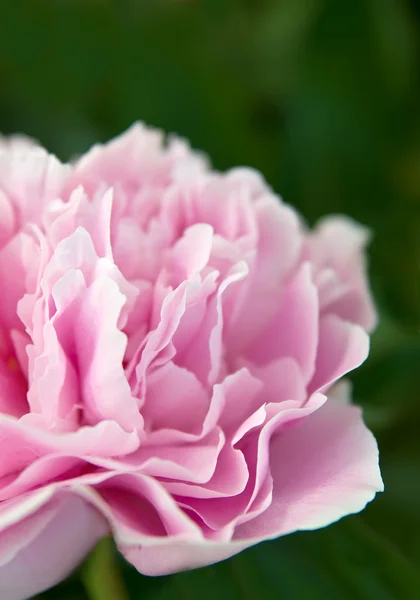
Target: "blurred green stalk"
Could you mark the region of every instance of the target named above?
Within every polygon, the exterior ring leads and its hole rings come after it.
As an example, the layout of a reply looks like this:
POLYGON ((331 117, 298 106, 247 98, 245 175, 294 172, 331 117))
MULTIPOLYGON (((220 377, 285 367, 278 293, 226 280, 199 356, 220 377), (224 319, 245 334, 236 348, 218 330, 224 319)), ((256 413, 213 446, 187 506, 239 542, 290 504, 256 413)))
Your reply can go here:
POLYGON ((90 600, 130 600, 127 592, 120 572, 115 559, 115 548, 111 538, 106 538, 100 542, 86 562, 83 566, 81 572, 81 579, 90 600))

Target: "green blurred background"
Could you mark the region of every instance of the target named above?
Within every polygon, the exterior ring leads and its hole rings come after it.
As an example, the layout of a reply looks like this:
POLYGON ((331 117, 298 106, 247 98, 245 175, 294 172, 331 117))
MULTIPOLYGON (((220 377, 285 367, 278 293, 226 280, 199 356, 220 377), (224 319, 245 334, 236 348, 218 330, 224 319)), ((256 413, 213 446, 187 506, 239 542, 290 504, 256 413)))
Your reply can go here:
POLYGON ((356 401, 364 406, 366 419, 379 440, 386 491, 359 516, 351 517, 322 531, 298 534, 262 545, 220 565, 172 577, 153 579, 141 577, 105 545, 66 584, 41 596, 46 600, 211 599, 354 599, 393 600, 420 599, 420 335, 420 2, 404 0, 8 0, 0 2, 0 129, 3 133, 24 132, 38 139, 63 160, 82 152, 97 140, 106 140, 139 119, 189 138, 193 146, 206 151, 218 169, 247 164, 261 170, 273 188, 312 222, 326 213, 345 212, 371 227, 374 233, 370 254, 371 275, 382 322, 374 335, 371 358, 353 377, 356 401))

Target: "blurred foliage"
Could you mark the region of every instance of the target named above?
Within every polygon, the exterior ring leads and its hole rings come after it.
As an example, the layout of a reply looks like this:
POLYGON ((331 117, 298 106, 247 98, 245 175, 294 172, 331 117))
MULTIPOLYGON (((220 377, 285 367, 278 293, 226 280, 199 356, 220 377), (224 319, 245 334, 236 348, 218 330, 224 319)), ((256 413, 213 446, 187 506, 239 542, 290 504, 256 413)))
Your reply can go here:
MULTIPOLYGON (((146 579, 122 562, 121 569, 130 598, 208 598, 379 599, 420 599, 420 445, 418 441, 420 365, 420 1, 410 0, 31 0, 2 1, 0 40, 0 130, 6 133, 22 131, 36 138, 65 160, 85 150, 95 141, 108 139, 138 119, 189 138, 195 147, 206 151, 220 170, 245 163, 261 170, 275 190, 300 210, 311 223, 325 213, 344 212, 372 227, 371 274, 382 322, 373 338, 371 359, 354 376, 356 401, 365 406, 365 417, 380 441, 386 491, 359 517, 351 517, 323 531, 299 534, 254 548, 221 565, 168 578, 146 579)), ((97 599, 97 587, 82 585, 87 573, 83 570, 60 587, 43 595, 44 600, 97 599)))

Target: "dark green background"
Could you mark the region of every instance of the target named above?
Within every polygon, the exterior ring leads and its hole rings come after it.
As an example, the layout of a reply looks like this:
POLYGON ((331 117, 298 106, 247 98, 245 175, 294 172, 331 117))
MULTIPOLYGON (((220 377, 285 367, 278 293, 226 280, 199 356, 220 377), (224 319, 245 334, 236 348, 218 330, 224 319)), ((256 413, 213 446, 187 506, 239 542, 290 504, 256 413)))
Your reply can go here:
POLYGON ((121 561, 112 567, 110 549, 104 546, 79 573, 63 586, 44 595, 45 599, 80 600, 164 599, 237 599, 272 598, 328 600, 344 599, 403 600, 420 598, 420 397, 420 302, 420 2, 399 0, 66 0, 2 0, 0 15, 0 130, 6 133, 20 131, 35 137, 64 160, 87 149, 93 142, 109 138, 139 119, 189 138, 194 146, 207 152, 218 169, 245 164, 259 168, 273 187, 312 222, 325 213, 344 211, 374 229, 370 255, 371 275, 382 322, 373 338, 372 358, 353 376, 356 400, 364 406, 366 419, 379 440, 386 491, 365 512, 318 532, 299 534, 263 545, 215 567, 163 579, 144 579, 121 561), (126 592, 111 589, 118 576, 124 581, 126 592))

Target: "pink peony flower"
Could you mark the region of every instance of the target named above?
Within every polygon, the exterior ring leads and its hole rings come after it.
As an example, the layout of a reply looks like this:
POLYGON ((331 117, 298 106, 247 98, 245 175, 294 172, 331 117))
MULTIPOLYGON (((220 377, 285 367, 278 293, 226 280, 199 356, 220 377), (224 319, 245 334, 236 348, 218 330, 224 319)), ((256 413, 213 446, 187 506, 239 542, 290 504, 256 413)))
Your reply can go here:
POLYGON ((375 316, 366 281, 364 263, 365 230, 345 218, 329 218, 309 232, 294 210, 273 194, 256 171, 238 168, 222 175, 209 169, 204 159, 179 140, 170 139, 166 147, 160 133, 138 125, 105 146, 98 146, 71 165, 63 165, 35 144, 21 139, 0 142, 0 282, 2 294, 0 329, 0 596, 6 600, 22 600, 66 577, 100 538, 111 531, 123 555, 144 574, 159 575, 215 563, 259 542, 298 530, 319 528, 363 508, 382 487, 376 442, 362 421, 360 410, 346 402, 347 388, 332 385, 365 360, 375 316))

